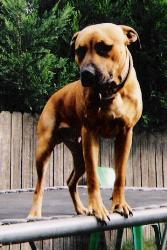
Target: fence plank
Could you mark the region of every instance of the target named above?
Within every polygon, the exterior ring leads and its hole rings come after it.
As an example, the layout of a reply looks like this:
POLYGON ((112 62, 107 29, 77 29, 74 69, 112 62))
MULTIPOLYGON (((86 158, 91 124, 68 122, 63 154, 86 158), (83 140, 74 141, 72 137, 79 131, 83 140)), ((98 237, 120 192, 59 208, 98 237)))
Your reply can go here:
POLYGON ((2 250, 10 250, 10 246, 8 245, 4 246, 3 245, 2 250))
POLYGON ((127 165, 126 178, 126 186, 130 186, 129 187, 133 186, 134 182, 133 177, 133 167, 132 163, 133 165, 132 158, 132 147, 131 149, 127 165))
POLYGON ((53 244, 51 243, 53 243, 52 239, 47 239, 49 240, 43 240, 42 249, 45 250, 52 250, 53 246, 53 244))
MULTIPOLYGON (((42 240, 40 241, 35 241, 34 243, 37 250, 45 250, 46 249, 47 250, 47 248, 44 249, 43 246, 43 241, 42 240)), ((24 248, 22 249, 24 250, 24 248)), ((32 250, 31 248, 30 250, 32 250)), ((50 250, 49 248, 48 250, 50 250)))
POLYGON ((148 156, 149 172, 149 177, 148 186, 151 187, 156 187, 156 169, 155 162, 156 164, 155 157, 155 147, 156 139, 155 135, 151 134, 148 134, 148 156))
POLYGON ((56 238, 54 239, 53 240, 53 250, 58 250, 59 249, 63 250, 64 249, 63 244, 64 246, 63 242, 64 244, 64 239, 62 238, 56 238))
POLYGON ((33 148, 34 150, 33 143, 33 133, 34 129, 33 124, 33 117, 29 114, 25 113, 23 116, 23 149, 22 164, 23 168, 22 169, 22 186, 23 188, 32 187, 32 182, 33 182, 32 178, 33 166, 33 159, 34 155, 33 148))
POLYGON ((11 153, 11 113, 7 112, 1 112, 0 115, 0 151, 1 149, 0 158, 0 189, 9 189, 11 185, 10 184, 10 171, 11 153))
POLYGON ((132 148, 132 160, 133 170, 134 186, 136 186, 140 187, 142 182, 141 179, 141 173, 140 156, 140 136, 141 135, 137 134, 136 133, 135 138, 133 141, 132 148))
POLYGON ((162 146, 163 148, 162 139, 162 133, 156 133, 156 143, 155 147, 156 147, 155 151, 156 161, 156 179, 157 187, 163 187, 163 161, 162 163, 163 159, 163 150, 162 146))
POLYGON ((112 139, 104 139, 106 140, 101 140, 100 149, 100 165, 102 166, 111 167, 109 166, 114 167, 114 163, 112 159, 113 159, 112 155, 111 140, 112 139))
MULTIPOLYGON (((21 244, 12 244, 14 245, 10 245, 10 250, 21 250, 21 244)), ((3 250, 3 249, 2 248, 2 250, 3 250)))
POLYGON ((72 155, 69 149, 64 145, 64 170, 63 168, 64 172, 63 184, 66 185, 66 182, 73 168, 73 160, 72 155))
POLYGON ((148 141, 147 134, 145 133, 141 133, 141 145, 140 143, 141 147, 141 163, 142 179, 142 185, 143 187, 147 187, 149 183, 149 172, 148 155, 148 141))
POLYGON ((33 140, 32 145, 33 147, 32 152, 33 150, 32 163, 32 186, 34 187, 36 186, 37 178, 36 163, 36 156, 35 158, 36 153, 36 149, 37 135, 37 128, 38 118, 39 118, 36 114, 33 118, 33 140))
POLYGON ((46 177, 46 186, 53 186, 54 184, 53 185, 54 181, 54 175, 53 177, 54 173, 54 169, 53 171, 54 163, 54 152, 52 152, 52 153, 49 160, 49 164, 46 177))
POLYGON ((22 155, 22 114, 18 112, 14 112, 12 115, 12 124, 11 143, 11 188, 18 189, 16 188, 21 188, 21 181, 22 155))
POLYGON ((64 165, 64 161, 63 159, 64 155, 63 144, 58 144, 60 145, 56 145, 54 149, 54 159, 53 168, 54 184, 55 186, 60 185, 60 186, 64 184, 63 170, 64 166, 63 163, 64 165))
POLYGON ((163 167, 162 165, 163 169, 163 186, 166 187, 167 187, 167 131, 163 131, 162 134, 162 161, 163 167))

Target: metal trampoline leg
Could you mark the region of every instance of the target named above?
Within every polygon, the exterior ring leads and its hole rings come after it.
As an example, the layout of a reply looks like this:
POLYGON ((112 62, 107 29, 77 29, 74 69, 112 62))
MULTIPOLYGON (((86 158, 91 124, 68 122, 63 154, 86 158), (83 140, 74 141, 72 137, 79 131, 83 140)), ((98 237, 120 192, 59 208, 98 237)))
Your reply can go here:
POLYGON ((117 235, 115 249, 117 250, 121 250, 122 240, 124 228, 119 229, 117 231, 117 235))
POLYGON ((32 241, 30 242, 29 243, 29 244, 32 250, 38 250, 34 242, 32 241))
POLYGON ((155 241, 157 249, 157 250, 161 249, 161 236, 160 225, 158 224, 153 224, 152 226, 154 230, 155 236, 155 241))
POLYGON ((162 236, 161 246, 160 250, 166 250, 167 238, 167 224, 165 224, 165 228, 162 236))
POLYGON ((143 231, 143 226, 135 226, 137 227, 133 227, 132 231, 133 229, 134 248, 134 250, 144 250, 144 246, 143 231))

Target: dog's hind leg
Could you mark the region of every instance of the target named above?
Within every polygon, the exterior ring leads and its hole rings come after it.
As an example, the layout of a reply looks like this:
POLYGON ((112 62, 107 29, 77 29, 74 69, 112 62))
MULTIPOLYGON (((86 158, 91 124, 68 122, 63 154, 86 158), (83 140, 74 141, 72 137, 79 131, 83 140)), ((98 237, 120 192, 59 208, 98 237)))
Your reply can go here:
POLYGON ((73 161, 74 167, 68 179, 67 178, 67 183, 72 200, 77 214, 86 214, 88 211, 83 205, 80 199, 80 197, 77 189, 77 185, 80 178, 85 172, 85 166, 84 162, 82 149, 82 145, 81 141, 78 141, 78 138, 74 138, 70 140, 66 137, 63 141, 68 148, 69 148, 71 152, 73 157, 73 161))
POLYGON ((67 181, 67 183, 71 197, 73 201, 74 206, 77 214, 86 214, 88 211, 83 205, 80 199, 80 197, 77 189, 77 185, 80 178, 85 172, 85 167, 83 159, 82 150, 80 145, 78 146, 76 146, 76 150, 72 152, 74 165, 74 168, 71 173, 67 181))
POLYGON ((41 116, 38 125, 37 133, 38 137, 38 141, 36 151, 36 165, 37 175, 38 179, 33 198, 33 202, 32 207, 29 214, 29 217, 39 217, 41 216, 42 204, 44 188, 44 184, 45 176, 47 170, 49 158, 54 147, 57 142, 56 138, 55 125, 55 117, 52 116, 46 112, 41 116))

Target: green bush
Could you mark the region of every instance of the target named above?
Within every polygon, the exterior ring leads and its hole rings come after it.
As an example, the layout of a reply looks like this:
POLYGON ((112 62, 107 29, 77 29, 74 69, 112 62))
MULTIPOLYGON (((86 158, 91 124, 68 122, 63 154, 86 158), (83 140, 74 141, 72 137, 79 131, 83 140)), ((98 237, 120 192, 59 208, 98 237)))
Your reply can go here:
POLYGON ((0 34, 1 38, 0 45, 0 110, 11 110, 40 112, 44 104, 50 95, 57 89, 67 83, 78 78, 78 72, 77 67, 70 55, 69 46, 70 40, 74 32, 90 24, 105 22, 111 22, 119 24, 125 24, 134 27, 138 32, 140 36, 142 45, 142 50, 137 50, 135 44, 129 48, 132 52, 135 66, 143 94, 144 110, 142 118, 140 122, 141 127, 147 129, 160 129, 166 127, 167 119, 167 34, 167 0, 142 0, 140 1, 134 0, 62 0, 54 6, 54 0, 36 0, 32 1, 28 0, 2 0, 0 7, 0 34), (42 6, 42 12, 39 11, 39 6, 42 6))
POLYGON ((32 1, 31 4, 25 0, 2 0, 0 19, 0 34, 1 38, 0 47, 0 94, 1 98, 0 105, 1 110, 15 110, 31 112, 40 112, 48 97, 52 93, 62 85, 71 80, 74 79, 76 68, 74 63, 69 60, 69 41, 74 31, 78 30, 77 21, 77 13, 71 5, 67 3, 64 7, 60 9, 58 4, 56 4, 50 13, 45 12, 42 18, 39 17, 38 10, 38 1, 32 1))

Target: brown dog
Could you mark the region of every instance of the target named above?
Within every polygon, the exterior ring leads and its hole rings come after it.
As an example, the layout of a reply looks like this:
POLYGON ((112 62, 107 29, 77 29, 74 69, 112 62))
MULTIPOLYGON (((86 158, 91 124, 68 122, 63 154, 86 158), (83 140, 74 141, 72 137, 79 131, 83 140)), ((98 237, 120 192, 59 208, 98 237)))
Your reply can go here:
POLYGON ((72 45, 75 50, 75 59, 80 68, 80 73, 81 79, 68 85, 61 89, 51 96, 44 109, 40 118, 37 131, 38 135, 38 141, 36 157, 36 164, 38 176, 38 180, 33 199, 33 204, 29 216, 41 216, 41 211, 44 183, 44 178, 47 168, 47 162, 55 144, 63 142, 68 146, 72 153, 74 160, 74 168, 67 181, 70 192, 77 214, 90 214, 94 215, 101 220, 106 220, 109 214, 102 201, 97 171, 99 147, 99 136, 107 138, 115 136, 115 164, 116 178, 112 198, 112 211, 118 212, 126 216, 133 212, 127 203, 124 194, 126 174, 126 167, 132 141, 132 134, 133 128, 141 116, 142 110, 142 99, 139 85, 133 65, 132 58, 127 46, 139 39, 136 31, 130 27, 106 23, 89 26, 75 34, 72 40, 72 45), (76 188, 79 179, 84 173, 86 169, 87 176, 88 194, 89 201, 88 210, 83 206, 76 188))

